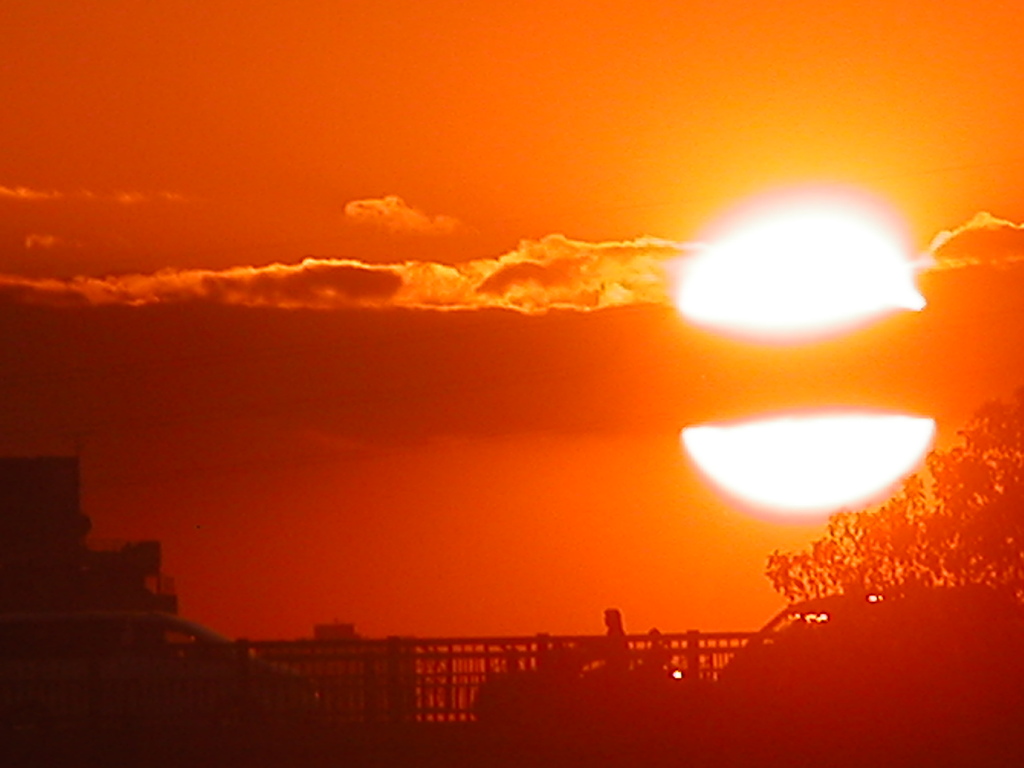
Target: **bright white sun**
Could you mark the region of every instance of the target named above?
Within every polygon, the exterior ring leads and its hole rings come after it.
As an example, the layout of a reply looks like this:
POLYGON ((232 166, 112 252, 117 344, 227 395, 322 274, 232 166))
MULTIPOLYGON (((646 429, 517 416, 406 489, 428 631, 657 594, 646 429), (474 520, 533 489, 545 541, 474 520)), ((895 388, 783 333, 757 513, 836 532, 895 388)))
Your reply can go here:
POLYGON ((837 412, 773 417, 724 425, 704 425, 685 428, 681 440, 695 464, 712 484, 743 505, 778 517, 821 517, 844 507, 862 506, 877 500, 920 464, 933 439, 935 428, 933 419, 895 414, 837 412))
POLYGON ((914 282, 915 266, 908 257, 904 234, 894 215, 880 203, 852 193, 829 188, 815 188, 758 199, 719 221, 711 230, 705 246, 682 265, 674 295, 677 307, 691 322, 741 336, 780 341, 843 331, 872 317, 899 310, 919 310, 926 305, 914 282))

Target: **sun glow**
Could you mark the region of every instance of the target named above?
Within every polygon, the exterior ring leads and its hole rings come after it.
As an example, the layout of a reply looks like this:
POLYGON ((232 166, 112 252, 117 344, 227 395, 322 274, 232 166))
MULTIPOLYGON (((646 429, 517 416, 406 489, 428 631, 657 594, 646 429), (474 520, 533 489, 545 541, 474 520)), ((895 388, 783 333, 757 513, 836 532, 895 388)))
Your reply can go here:
POLYGON ((694 463, 711 483, 742 506, 774 516, 799 517, 819 517, 846 507, 868 504, 880 500, 893 485, 916 468, 933 441, 935 426, 933 419, 905 415, 849 412, 782 416, 724 425, 704 425, 685 428, 681 440, 694 463))
POLYGON ((920 310, 926 305, 914 282, 915 265, 907 255, 906 239, 895 216, 877 202, 862 196, 825 187, 758 199, 726 217, 711 229, 706 246, 682 266, 675 292, 675 302, 682 314, 694 323, 741 336, 770 340, 782 340, 837 333, 874 317, 900 310, 920 310))

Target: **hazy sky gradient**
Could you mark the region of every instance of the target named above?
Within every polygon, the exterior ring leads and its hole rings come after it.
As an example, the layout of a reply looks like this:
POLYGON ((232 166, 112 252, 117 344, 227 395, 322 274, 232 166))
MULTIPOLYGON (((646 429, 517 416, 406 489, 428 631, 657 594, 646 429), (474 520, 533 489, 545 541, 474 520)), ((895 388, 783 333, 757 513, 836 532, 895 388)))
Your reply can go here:
POLYGON ((684 425, 808 405, 864 405, 934 416, 946 441, 975 406, 1024 382, 1019 356, 1024 152, 1018 147, 1024 73, 1015 4, 999 2, 732 2, 554 2, 520 5, 449 2, 160 2, 37 0, 0 10, 0 428, 6 453, 82 452, 85 507, 100 537, 160 538, 186 614, 235 635, 296 637, 335 617, 376 635, 602 631, 601 610, 619 606, 630 630, 749 629, 765 621, 781 604, 760 573, 771 549, 806 544, 818 530, 758 523, 725 506, 700 484, 678 449, 684 425), (929 307, 840 339, 801 347, 757 348, 688 327, 667 304, 668 263, 687 254, 719 212, 750 194, 804 181, 857 184, 904 214, 915 250, 935 262, 920 278, 929 307))

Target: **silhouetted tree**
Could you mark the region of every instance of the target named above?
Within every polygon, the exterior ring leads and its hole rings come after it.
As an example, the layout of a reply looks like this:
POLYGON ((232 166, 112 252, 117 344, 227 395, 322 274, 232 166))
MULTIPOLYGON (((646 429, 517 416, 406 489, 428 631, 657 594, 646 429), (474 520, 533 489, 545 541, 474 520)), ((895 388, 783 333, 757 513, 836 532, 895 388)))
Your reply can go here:
POLYGON ((898 596, 926 587, 980 585, 1011 594, 1019 601, 1024 600, 1024 388, 1018 389, 1010 402, 992 401, 980 407, 960 434, 960 441, 954 448, 929 454, 924 472, 910 476, 891 499, 875 509, 840 512, 830 517, 825 535, 801 552, 774 552, 768 559, 766 574, 776 590, 792 601, 835 595, 878 592, 898 596))

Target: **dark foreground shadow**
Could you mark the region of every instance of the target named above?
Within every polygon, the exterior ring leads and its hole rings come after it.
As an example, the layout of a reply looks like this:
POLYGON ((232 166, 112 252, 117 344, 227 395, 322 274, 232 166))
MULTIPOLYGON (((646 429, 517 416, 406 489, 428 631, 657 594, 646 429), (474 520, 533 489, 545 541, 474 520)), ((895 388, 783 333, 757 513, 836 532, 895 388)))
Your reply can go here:
POLYGON ((773 642, 736 658, 717 687, 702 752, 712 766, 1003 766, 1024 764, 1024 624, 1019 607, 988 592, 935 590, 913 598, 876 605, 853 601, 845 620, 799 625, 773 642))
POLYGON ((334 768, 582 767, 593 768, 643 767, 750 768, 921 766, 946 768, 1024 765, 1024 625, 1015 606, 973 598, 943 595, 855 616, 852 621, 796 630, 736 658, 718 683, 678 681, 613 671, 568 679, 529 675, 506 681, 481 695, 478 723, 423 723, 334 726, 263 723, 173 730, 127 728, 95 732, 7 732, 0 743, 0 766, 184 768, 334 768))

